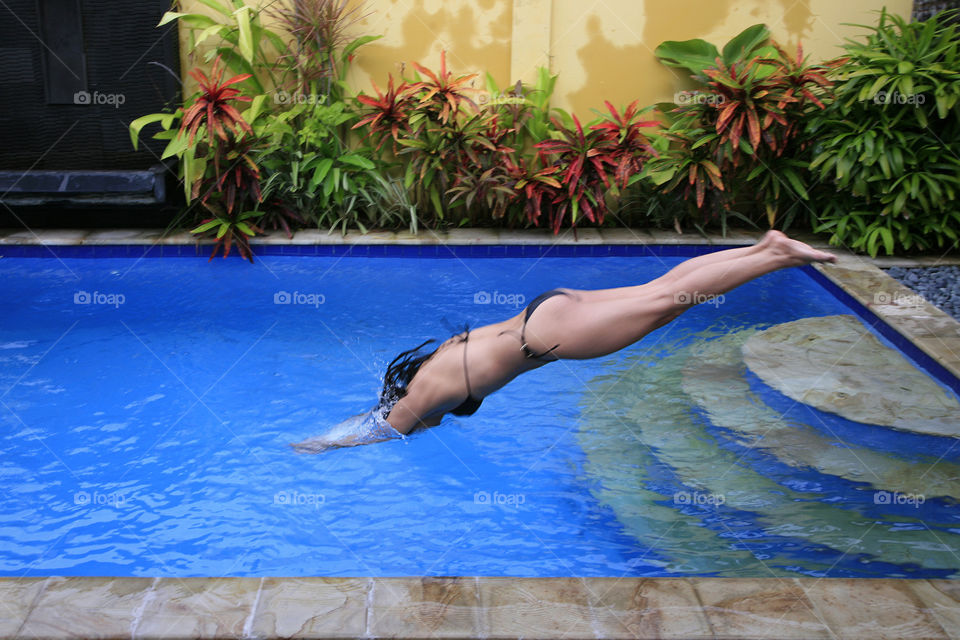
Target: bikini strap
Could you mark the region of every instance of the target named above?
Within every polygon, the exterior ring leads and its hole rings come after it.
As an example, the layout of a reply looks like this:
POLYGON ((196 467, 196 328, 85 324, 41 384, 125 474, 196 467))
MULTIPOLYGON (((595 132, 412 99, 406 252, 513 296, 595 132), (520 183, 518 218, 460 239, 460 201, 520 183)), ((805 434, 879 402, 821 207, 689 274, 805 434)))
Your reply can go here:
POLYGON ((467 330, 466 335, 463 340, 464 345, 463 356, 463 361, 464 375, 468 394, 468 398, 472 398, 472 393, 471 386, 469 380, 467 365, 467 341, 469 337, 469 330, 467 330))
POLYGON ((540 354, 536 354, 530 350, 525 339, 525 334, 526 320, 525 320, 520 333, 521 345, 521 349, 528 359, 538 359, 542 358, 547 354, 559 347, 559 343, 540 354))

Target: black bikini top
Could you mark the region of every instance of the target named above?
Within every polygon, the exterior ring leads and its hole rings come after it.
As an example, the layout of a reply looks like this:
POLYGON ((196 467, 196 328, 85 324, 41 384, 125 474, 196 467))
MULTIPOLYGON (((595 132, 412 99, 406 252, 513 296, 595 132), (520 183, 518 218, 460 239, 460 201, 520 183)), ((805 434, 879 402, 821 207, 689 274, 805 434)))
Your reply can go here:
POLYGON ((474 414, 480 407, 482 403, 482 399, 476 399, 468 395, 465 401, 450 411, 451 414, 459 416, 469 416, 474 414))
POLYGON ((472 392, 469 380, 469 375, 467 369, 466 345, 469 335, 469 329, 463 339, 464 345, 464 373, 468 395, 466 399, 459 405, 450 411, 453 415, 462 416, 468 416, 473 414, 478 410, 482 403, 482 399, 477 399, 472 396, 472 392))

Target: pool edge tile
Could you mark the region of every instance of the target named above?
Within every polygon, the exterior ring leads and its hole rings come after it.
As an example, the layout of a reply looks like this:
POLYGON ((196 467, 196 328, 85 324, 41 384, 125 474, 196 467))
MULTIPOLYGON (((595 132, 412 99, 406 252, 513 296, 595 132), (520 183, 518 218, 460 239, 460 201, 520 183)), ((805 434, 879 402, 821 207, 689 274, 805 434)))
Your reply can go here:
POLYGON ((447 230, 444 235, 444 241, 440 244, 455 245, 490 245, 499 243, 499 229, 491 228, 473 228, 466 227, 462 228, 455 228, 447 230))
POLYGON ((583 580, 587 589, 597 637, 615 639, 652 638, 714 638, 714 633, 694 587, 695 579, 682 577, 670 578, 588 578, 583 580))
POLYGON ((118 638, 130 637, 136 624, 138 613, 152 588, 153 578, 117 577, 51 577, 44 585, 17 634, 18 638, 66 638, 85 637, 118 638))
POLYGON ((795 578, 797 582, 803 584, 807 597, 835 635, 842 639, 869 638, 879 640, 886 638, 915 638, 948 640, 949 636, 933 615, 928 613, 921 600, 910 587, 910 580, 900 579, 860 579, 838 578, 829 579, 795 578))
POLYGON ((478 582, 472 577, 421 577, 417 578, 372 578, 372 596, 369 602, 367 636, 372 637, 427 638, 474 638, 483 636, 478 582))
POLYGON ((514 578, 482 577, 477 580, 485 638, 545 637, 561 637, 571 640, 597 637, 588 592, 581 578, 514 578))
MULTIPOLYGON (((600 230, 601 237, 605 243, 614 245, 621 244, 630 244, 647 245, 660 244, 657 238, 662 233, 655 230, 651 230, 624 228, 609 228, 600 230)), ((662 244, 669 244, 669 241, 662 244)))
POLYGON ((7 229, 8 232, 0 236, 0 245, 36 245, 61 246, 72 246, 82 244, 85 237, 91 232, 87 229, 33 229, 28 227, 19 229, 7 229))
POLYGON ((692 578, 693 584, 715 636, 724 638, 765 637, 808 639, 833 637, 826 621, 817 611, 806 595, 806 590, 792 578, 765 578, 761 581, 754 578, 692 578))
POLYGON ((879 268, 861 259, 844 256, 834 265, 814 265, 815 269, 891 328, 931 358, 955 377, 960 378, 960 322, 926 301, 916 301, 917 294, 879 268), (897 304, 903 300, 910 304, 897 304))
POLYGON ((368 601, 372 583, 372 578, 303 578, 264 578, 249 627, 250 635, 257 638, 350 638, 361 637, 366 634, 368 622, 368 601))
POLYGON ((153 587, 154 593, 143 609, 136 631, 136 638, 167 638, 238 637, 245 636, 248 623, 255 613, 254 606, 264 578, 160 578, 153 587))
POLYGON ((51 578, 47 577, 27 578, 19 578, 9 577, 0 579, 0 637, 18 637, 19 633, 44 589, 46 584, 51 578))
POLYGON ((161 230, 127 228, 129 229, 116 228, 114 229, 101 229, 91 230, 82 240, 82 244, 90 246, 129 245, 149 245, 159 242, 163 235, 161 230))

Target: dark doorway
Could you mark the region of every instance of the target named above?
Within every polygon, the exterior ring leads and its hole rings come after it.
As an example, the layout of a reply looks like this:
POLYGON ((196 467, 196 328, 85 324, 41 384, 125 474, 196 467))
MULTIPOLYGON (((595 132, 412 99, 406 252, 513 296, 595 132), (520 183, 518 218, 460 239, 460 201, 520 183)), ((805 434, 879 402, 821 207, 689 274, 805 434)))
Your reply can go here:
MULTIPOLYGON (((960 9, 960 0, 914 0, 913 11, 912 17, 914 21, 923 21, 928 19, 940 12, 951 9, 960 9)), ((954 15, 949 23, 958 23, 958 16, 954 15)))
POLYGON ((124 170, 147 169, 158 164, 164 144, 150 140, 134 152, 126 126, 135 118, 179 103, 179 61, 176 23, 156 28, 162 13, 170 8, 170 0, 139 0, 119 2, 108 0, 6 0, 0 7, 0 72, 6 76, 0 83, 0 129, 4 145, 0 146, 0 170, 124 170))

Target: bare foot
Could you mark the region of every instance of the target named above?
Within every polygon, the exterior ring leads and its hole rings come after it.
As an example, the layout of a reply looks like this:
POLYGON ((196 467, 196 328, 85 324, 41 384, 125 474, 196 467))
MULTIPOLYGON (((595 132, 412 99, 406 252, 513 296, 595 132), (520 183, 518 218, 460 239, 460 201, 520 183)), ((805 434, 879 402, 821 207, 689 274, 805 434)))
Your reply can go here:
POLYGON ((837 258, 833 254, 818 250, 800 241, 792 239, 781 232, 776 230, 769 230, 759 244, 770 250, 782 255, 786 258, 790 266, 798 266, 815 262, 836 262, 837 258))

